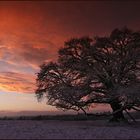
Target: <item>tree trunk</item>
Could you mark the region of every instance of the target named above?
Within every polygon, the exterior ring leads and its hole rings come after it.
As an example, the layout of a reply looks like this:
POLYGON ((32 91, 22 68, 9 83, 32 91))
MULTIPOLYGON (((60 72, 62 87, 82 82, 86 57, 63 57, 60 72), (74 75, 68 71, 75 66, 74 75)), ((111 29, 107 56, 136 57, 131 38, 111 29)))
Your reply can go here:
POLYGON ((122 108, 121 110, 122 106, 119 102, 118 99, 114 99, 110 104, 111 107, 113 111, 113 116, 110 121, 118 122, 121 121, 126 121, 126 120, 124 116, 122 108))

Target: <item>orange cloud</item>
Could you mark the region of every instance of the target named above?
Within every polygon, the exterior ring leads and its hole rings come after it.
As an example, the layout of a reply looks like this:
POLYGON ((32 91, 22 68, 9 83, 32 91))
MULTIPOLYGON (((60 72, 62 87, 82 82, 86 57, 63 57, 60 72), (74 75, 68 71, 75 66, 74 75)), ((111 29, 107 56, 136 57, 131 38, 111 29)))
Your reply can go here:
POLYGON ((52 59, 56 60, 57 51, 52 51, 54 50, 50 48, 53 48, 53 44, 49 46, 51 47, 49 48, 38 48, 31 45, 33 44, 17 44, 19 43, 15 44, 20 46, 19 47, 11 48, 6 47, 8 46, 2 47, 0 47, 0 52, 1 50, 0 56, 1 60, 2 60, 11 64, 15 65, 28 66, 37 67, 45 61, 52 59))
POLYGON ((0 90, 16 92, 21 93, 34 93, 35 87, 35 77, 28 74, 24 74, 12 72, 1 72, 0 75, 0 90))
MULTIPOLYGON (((34 92, 35 84, 35 72, 39 71, 38 66, 41 64, 45 61, 48 61, 56 59, 58 47, 52 41, 55 38, 53 34, 51 34, 51 30, 54 29, 55 25, 49 22, 53 21, 48 20, 47 25, 46 22, 43 26, 44 15, 43 13, 37 5, 33 6, 32 4, 24 4, 23 2, 23 5, 19 3, 10 3, 1 2, 0 7, 0 15, 1 19, 0 26, 0 64, 1 68, 0 73, 0 90, 7 91, 12 91, 24 93, 32 93, 34 92), (2 72, 5 71, 10 71, 11 69, 11 72, 2 72)), ((50 17, 46 14, 45 13, 45 17, 49 19, 50 17)))

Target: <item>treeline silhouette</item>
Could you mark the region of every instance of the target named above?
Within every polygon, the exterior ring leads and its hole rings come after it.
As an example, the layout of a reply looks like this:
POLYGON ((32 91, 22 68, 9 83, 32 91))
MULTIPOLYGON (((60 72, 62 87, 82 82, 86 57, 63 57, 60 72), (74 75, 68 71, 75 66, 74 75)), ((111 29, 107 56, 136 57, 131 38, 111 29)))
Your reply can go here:
POLYGON ((104 119, 108 118, 111 113, 109 112, 103 112, 99 113, 92 114, 90 113, 86 115, 88 116, 83 115, 85 114, 70 115, 72 114, 64 115, 45 115, 29 116, 24 116, 14 117, 16 116, 10 117, 6 116, 4 117, 0 117, 0 120, 62 120, 73 121, 88 120, 97 120, 104 119))

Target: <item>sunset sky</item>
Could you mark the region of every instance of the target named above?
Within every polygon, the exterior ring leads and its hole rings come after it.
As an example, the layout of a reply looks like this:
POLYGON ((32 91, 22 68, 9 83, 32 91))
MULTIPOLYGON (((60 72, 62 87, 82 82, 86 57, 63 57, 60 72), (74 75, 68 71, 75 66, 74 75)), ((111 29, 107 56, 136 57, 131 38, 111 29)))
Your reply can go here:
POLYGON ((134 30, 140 30, 140 2, 136 1, 106 1, 48 1, 35 1, 0 1, 0 110, 17 111, 29 110, 38 111, 50 111, 55 110, 54 108, 45 104, 45 102, 41 103, 38 103, 34 93, 35 89, 35 81, 36 75, 35 73, 39 72, 39 65, 45 61, 47 62, 52 61, 57 59, 57 50, 63 46, 63 42, 73 37, 88 36, 95 36, 97 35, 102 36, 107 35, 115 28, 120 28, 126 26, 134 30))

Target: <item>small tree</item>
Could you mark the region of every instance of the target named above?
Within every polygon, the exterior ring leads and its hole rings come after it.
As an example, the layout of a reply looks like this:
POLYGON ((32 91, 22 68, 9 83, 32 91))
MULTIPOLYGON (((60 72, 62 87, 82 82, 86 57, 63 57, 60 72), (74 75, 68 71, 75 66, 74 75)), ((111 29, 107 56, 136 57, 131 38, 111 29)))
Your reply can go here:
MULTIPOLYGON (((131 85, 139 85, 140 78, 139 79, 140 71, 140 32, 134 32, 126 28, 121 29, 123 30, 115 29, 109 37, 96 37, 94 40, 88 37, 72 39, 65 43, 65 47, 59 50, 59 54, 58 61, 55 63, 45 64, 41 66, 41 70, 38 74, 37 83, 38 88, 36 91, 38 98, 44 97, 42 96, 46 94, 50 104, 61 108, 79 110, 89 106, 93 103, 105 103, 110 104, 113 111, 113 116, 112 120, 116 120, 125 119, 123 114, 123 110, 131 109, 135 106, 139 107, 139 93, 135 94, 135 90, 131 88, 132 92, 126 92, 131 85), (126 93, 119 92, 123 87, 126 93), (135 98, 131 98, 132 95, 135 98), (137 101, 135 100, 137 97, 137 101), (127 101, 131 100, 131 102, 127 101)), ((138 86, 136 90, 140 91, 140 87, 138 86)))

